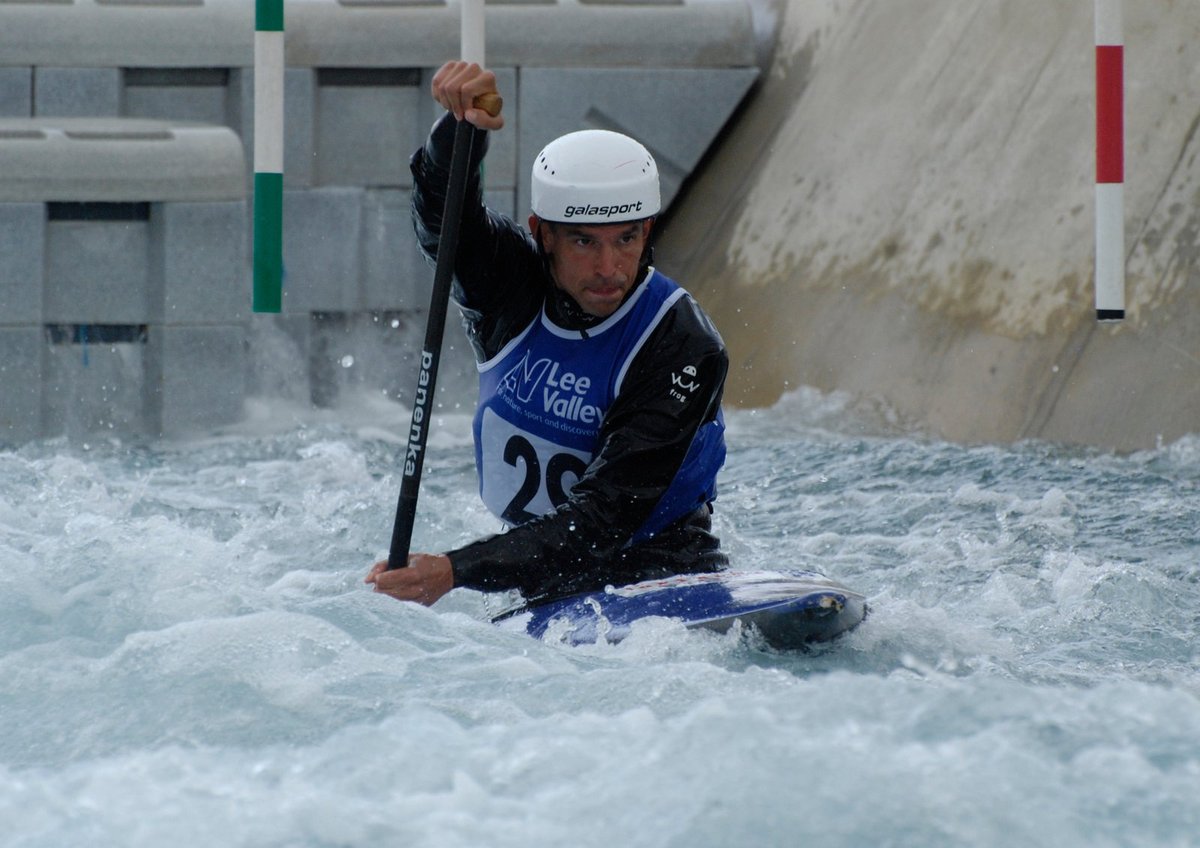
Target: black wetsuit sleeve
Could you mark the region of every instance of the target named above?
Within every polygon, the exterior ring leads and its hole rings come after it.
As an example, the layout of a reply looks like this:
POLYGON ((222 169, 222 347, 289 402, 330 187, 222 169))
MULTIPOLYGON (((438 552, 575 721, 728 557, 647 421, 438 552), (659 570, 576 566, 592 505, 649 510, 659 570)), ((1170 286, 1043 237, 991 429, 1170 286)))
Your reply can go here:
MULTIPOLYGON (((452 298, 458 306, 478 361, 490 359, 537 314, 545 297, 545 268, 530 235, 516 223, 486 208, 483 201, 482 164, 488 145, 488 132, 475 129, 452 286, 452 298)), ((414 179, 412 202, 414 226, 420 248, 429 260, 436 261, 453 149, 455 120, 448 112, 434 126, 425 145, 415 152, 409 163, 414 179)))
POLYGON ((600 446, 592 462, 574 486, 566 503, 555 511, 500 534, 449 552, 456 585, 485 590, 517 589, 532 600, 629 582, 641 572, 637 548, 625 549, 626 543, 646 520, 675 477, 699 427, 717 416, 729 360, 722 343, 707 317, 689 295, 675 302, 633 361, 618 395, 609 409, 600 431, 600 446), (695 368, 698 387, 689 392, 680 391, 671 376, 683 374, 685 366, 695 368))

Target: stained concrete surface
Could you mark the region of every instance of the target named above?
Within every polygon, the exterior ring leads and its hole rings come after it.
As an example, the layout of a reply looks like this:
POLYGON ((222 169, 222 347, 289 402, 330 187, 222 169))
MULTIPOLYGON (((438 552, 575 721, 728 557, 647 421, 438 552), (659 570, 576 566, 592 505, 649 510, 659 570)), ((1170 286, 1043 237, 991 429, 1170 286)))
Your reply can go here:
POLYGON ((888 409, 906 426, 961 442, 1008 442, 1028 438, 1129 450, 1154 446, 1200 430, 1200 163, 1200 5, 1161 0, 1125 3, 1127 320, 1115 325, 1094 321, 1094 53, 1092 3, 1075 0, 762 0, 756 7, 776 39, 763 79, 688 185, 658 240, 658 264, 686 284, 713 313, 731 351, 730 404, 767 405, 800 385, 847 392, 888 409))

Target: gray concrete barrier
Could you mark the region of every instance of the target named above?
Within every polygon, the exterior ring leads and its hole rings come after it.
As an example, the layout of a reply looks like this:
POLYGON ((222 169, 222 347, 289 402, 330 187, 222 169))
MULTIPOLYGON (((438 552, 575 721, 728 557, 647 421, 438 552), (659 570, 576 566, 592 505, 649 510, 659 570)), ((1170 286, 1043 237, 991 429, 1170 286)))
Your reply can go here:
POLYGON ((782 4, 774 65, 675 216, 658 253, 688 280, 715 315, 733 355, 728 399, 746 405, 768 404, 801 384, 853 394, 934 435, 973 443, 1032 438, 1135 450, 1200 432, 1200 349, 1195 330, 1200 299, 1200 213, 1196 201, 1200 187, 1200 5, 1159 0, 1126 3, 1126 321, 1115 326, 1094 321, 1095 70, 1093 4, 1023 0, 816 0, 782 4))
MULTIPOLYGON (((411 369, 402 352, 418 345, 432 274, 410 235, 408 159, 436 117, 427 90, 433 70, 458 53, 459 3, 395 0, 288 0, 286 7, 284 270, 283 316, 248 316, 250 288, 245 215, 238 261, 217 260, 208 271, 187 259, 208 250, 204 227, 174 223, 189 215, 199 220, 224 203, 241 210, 252 172, 254 4, 248 0, 0 0, 0 117, 34 122, 0 132, 0 206, 32 228, 39 208, 44 241, 54 249, 40 258, 49 288, 34 297, 22 257, 0 289, 0 325, 15 332, 6 345, 28 345, 31 327, 113 321, 150 330, 120 344, 151 354, 121 373, 114 363, 107 385, 155 379, 165 388, 159 395, 161 408, 145 403, 139 426, 173 431, 172 391, 181 397, 188 382, 171 371, 184 343, 155 345, 187 290, 170 288, 172 279, 229 274, 228 281, 208 282, 229 318, 206 317, 204 327, 226 327, 230 351, 236 327, 253 346, 256 328, 273 321, 291 338, 309 370, 314 400, 330 403, 345 382, 378 385, 403 398, 411 369), (104 297, 77 295, 81 282, 71 274, 85 258, 104 279, 104 297), (46 203, 92 203, 90 220, 63 221, 46 203), (28 313, 36 301, 44 313, 15 323, 2 314, 28 313), (129 160, 104 160, 105 151, 139 152, 129 160), (106 244, 104 261, 82 252, 106 244), (183 247, 195 230, 198 242, 191 254, 183 247), (134 215, 134 220, 107 220, 105 215, 134 215), (169 124, 170 140, 153 136, 169 124)), ((490 205, 525 220, 529 169, 538 150, 557 134, 589 126, 623 130, 643 139, 659 160, 668 205, 758 76, 750 4, 731 0, 529 0, 487 4, 488 58, 506 98, 507 128, 493 136, 486 177, 490 205)), ((67 425, 44 396, 41 411, 8 426, 8 433, 58 432, 67 425)), ((474 370, 463 344, 443 364, 443 386, 474 370)), ((56 351, 87 349, 92 370, 103 354, 75 334, 57 331, 56 351)), ((187 335, 192 353, 206 344, 197 329, 187 335)), ((133 426, 132 419, 109 415, 104 426, 133 426)), ((213 373, 232 363, 213 359, 213 373)), ((42 379, 64 381, 43 369, 42 379)))
POLYGON ((172 433, 230 423, 243 413, 247 305, 244 296, 246 211, 242 144, 229 128, 121 118, 0 119, 0 306, 0 441, 96 431, 172 433))
POLYGON ((45 201, 127 201, 220 200, 241 199, 245 192, 243 150, 239 138, 226 127, 155 120, 81 118, 0 119, 0 202, 45 201))

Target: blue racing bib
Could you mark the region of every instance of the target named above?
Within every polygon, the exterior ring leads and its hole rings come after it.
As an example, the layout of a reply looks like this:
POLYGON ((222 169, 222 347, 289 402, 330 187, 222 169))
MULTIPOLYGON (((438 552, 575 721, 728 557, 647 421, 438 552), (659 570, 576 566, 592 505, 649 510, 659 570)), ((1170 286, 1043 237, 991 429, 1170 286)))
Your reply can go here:
MULTIPOLYGON (((481 496, 487 508, 511 526, 523 523, 566 502, 572 487, 594 457, 604 416, 618 394, 628 366, 671 306, 687 293, 668 278, 651 269, 649 277, 615 313, 596 326, 583 331, 563 329, 549 320, 544 311, 494 357, 479 365, 480 397, 473 425, 481 496)), ((715 477, 724 458, 723 425, 713 422, 702 427, 676 482, 691 491, 679 493, 675 484, 638 537, 657 530, 715 496, 715 477)))

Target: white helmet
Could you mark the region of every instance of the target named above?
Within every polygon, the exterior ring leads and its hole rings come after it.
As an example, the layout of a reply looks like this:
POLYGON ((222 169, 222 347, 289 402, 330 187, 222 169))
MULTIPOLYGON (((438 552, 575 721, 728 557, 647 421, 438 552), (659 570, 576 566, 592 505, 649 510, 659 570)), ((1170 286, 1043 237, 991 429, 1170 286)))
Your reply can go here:
POLYGON ((605 130, 584 130, 567 134, 549 143, 538 156, 532 169, 531 204, 533 213, 545 221, 599 224, 640 220, 658 214, 661 206, 658 170, 653 158, 644 146, 628 136, 605 130))

